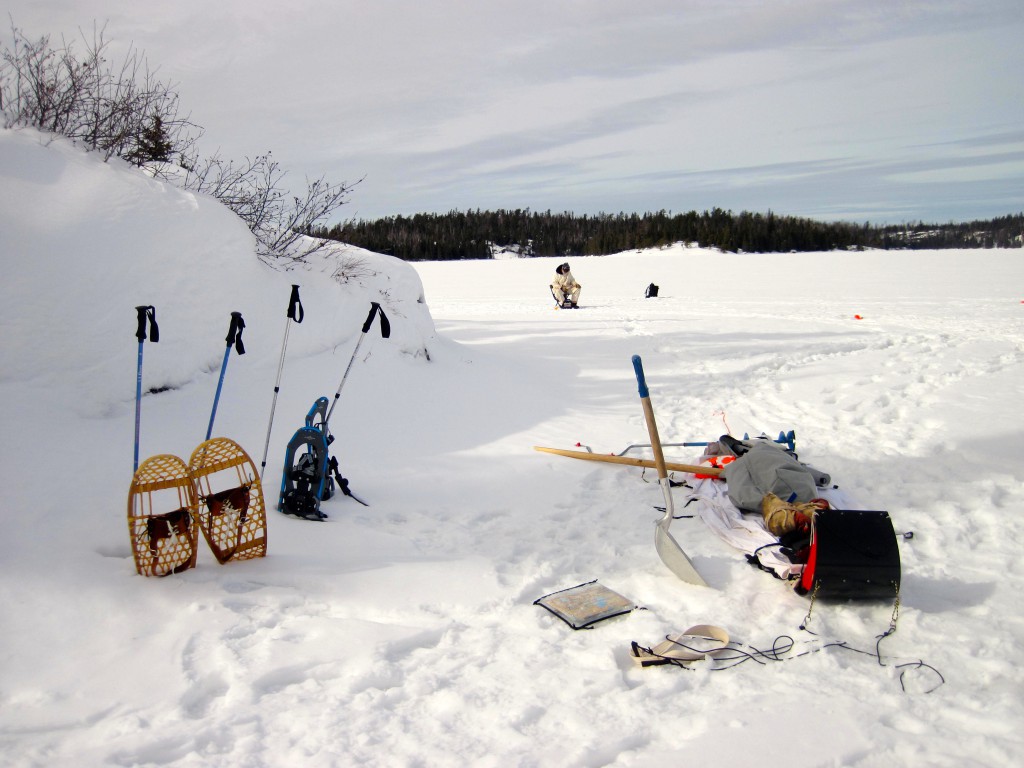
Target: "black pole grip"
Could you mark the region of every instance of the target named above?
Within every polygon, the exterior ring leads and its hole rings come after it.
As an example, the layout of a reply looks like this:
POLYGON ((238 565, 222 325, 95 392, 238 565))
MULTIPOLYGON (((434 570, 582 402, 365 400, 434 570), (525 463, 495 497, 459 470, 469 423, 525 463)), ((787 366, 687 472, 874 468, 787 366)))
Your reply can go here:
POLYGON ((155 316, 155 307, 151 305, 141 305, 136 307, 138 324, 136 334, 137 340, 141 343, 145 341, 147 336, 147 320, 149 325, 149 340, 153 342, 159 342, 159 331, 155 316))
POLYGON ((369 330, 376 314, 381 308, 379 303, 375 302, 371 302, 371 308, 362 327, 361 331, 364 335, 369 330))
POLYGON ((304 316, 304 311, 299 296, 299 286, 293 283, 289 303, 287 317, 297 323, 302 323, 304 316))
POLYGON ((381 320, 381 333, 383 338, 389 338, 391 330, 390 323, 383 310, 378 302, 371 302, 371 309, 362 327, 362 333, 365 334, 370 328, 373 322, 375 315, 379 313, 381 320))
POLYGON ((231 320, 228 333, 226 337, 226 343, 229 348, 233 343, 239 356, 245 354, 245 350, 242 341, 242 331, 245 326, 244 321, 240 312, 231 312, 231 320))

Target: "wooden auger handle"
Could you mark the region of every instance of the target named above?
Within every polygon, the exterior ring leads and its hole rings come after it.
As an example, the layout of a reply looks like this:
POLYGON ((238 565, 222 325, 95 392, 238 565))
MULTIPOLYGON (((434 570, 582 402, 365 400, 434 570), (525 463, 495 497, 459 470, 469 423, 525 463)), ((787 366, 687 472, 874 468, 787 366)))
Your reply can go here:
MULTIPOLYGON (((534 450, 583 460, 652 468, 657 468, 654 460, 612 455, 597 454, 584 451, 569 450, 538 446, 533 446, 534 450)), ((721 468, 669 462, 664 462, 665 470, 693 473, 717 478, 722 472, 721 468)))

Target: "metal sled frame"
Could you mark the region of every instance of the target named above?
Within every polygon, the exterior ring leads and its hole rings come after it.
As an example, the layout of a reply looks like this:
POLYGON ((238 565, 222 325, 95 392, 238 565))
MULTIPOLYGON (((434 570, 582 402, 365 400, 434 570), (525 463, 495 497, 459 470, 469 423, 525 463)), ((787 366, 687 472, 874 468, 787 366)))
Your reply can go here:
MULTIPOLYGON (((786 445, 790 451, 795 451, 795 433, 793 429, 786 432, 780 432, 777 438, 771 441, 778 444, 786 445)), ((661 447, 706 447, 711 441, 691 441, 689 442, 661 443, 661 447)), ((635 449, 652 449, 651 443, 640 443, 638 444, 631 444, 617 454, 609 454, 621 457, 635 449)), ((579 448, 590 453, 594 452, 591 447, 587 445, 579 444, 579 448)), ((743 437, 744 440, 750 440, 749 435, 745 433, 743 437)))

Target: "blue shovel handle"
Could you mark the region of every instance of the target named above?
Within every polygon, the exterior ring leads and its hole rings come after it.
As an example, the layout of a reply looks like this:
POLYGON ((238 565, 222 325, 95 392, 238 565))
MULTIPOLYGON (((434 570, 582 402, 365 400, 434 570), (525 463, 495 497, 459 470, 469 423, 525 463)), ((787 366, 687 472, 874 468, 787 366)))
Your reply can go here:
POLYGON ((639 355, 633 355, 631 359, 635 372, 638 385, 639 395, 642 398, 649 398, 649 389, 648 389, 642 365, 642 361, 639 355))

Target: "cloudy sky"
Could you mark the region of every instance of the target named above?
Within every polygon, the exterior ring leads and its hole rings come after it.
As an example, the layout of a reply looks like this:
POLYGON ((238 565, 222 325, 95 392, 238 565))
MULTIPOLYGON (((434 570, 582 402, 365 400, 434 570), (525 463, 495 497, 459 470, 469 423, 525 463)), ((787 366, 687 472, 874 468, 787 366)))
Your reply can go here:
MULTIPOLYGON (((7 0, 13 24, 29 36, 81 42, 99 24, 113 53, 134 44, 161 77, 175 82, 184 107, 204 130, 200 151, 238 159, 269 151, 289 173, 288 184, 304 190, 306 177, 358 183, 339 219, 464 209, 527 208, 581 213, 722 208, 879 223, 981 219, 1024 210, 1024 1, 1020 0, 444 0, 177 0, 7 0)), ((1 39, 10 44, 9 19, 1 39)))

